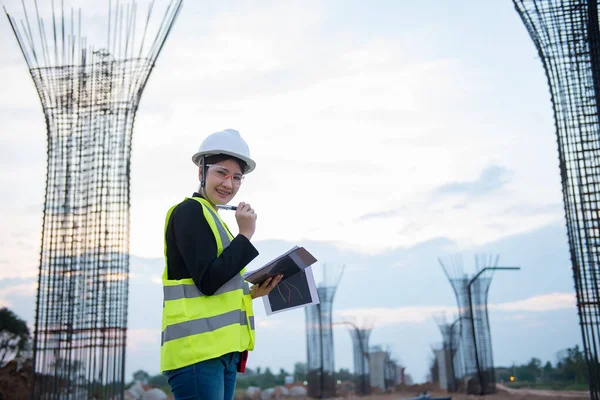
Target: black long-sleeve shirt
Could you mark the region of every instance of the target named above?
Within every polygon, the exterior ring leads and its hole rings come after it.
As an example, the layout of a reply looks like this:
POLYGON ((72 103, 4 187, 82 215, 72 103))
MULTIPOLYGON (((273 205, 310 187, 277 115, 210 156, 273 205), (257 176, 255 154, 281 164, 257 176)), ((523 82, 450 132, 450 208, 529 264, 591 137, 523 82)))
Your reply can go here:
MULTIPOLYGON (((167 273, 169 279, 179 279, 192 278, 198 289, 205 295, 212 295, 223 285, 237 274, 258 255, 258 251, 245 236, 238 234, 217 258, 217 247, 214 235, 203 213, 202 205, 192 199, 187 199, 176 207, 172 212, 166 231, 166 241, 168 266, 167 273)), ((192 197, 201 197, 198 193, 194 193, 192 197)))

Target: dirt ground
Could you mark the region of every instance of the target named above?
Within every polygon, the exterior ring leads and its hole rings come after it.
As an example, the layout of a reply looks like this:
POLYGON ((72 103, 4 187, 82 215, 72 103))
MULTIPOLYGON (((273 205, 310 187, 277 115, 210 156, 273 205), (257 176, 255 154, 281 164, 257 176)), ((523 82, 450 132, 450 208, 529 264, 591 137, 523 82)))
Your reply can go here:
MULTIPOLYGON (((480 396, 469 395, 453 393, 449 394, 445 392, 433 391, 429 393, 431 397, 437 398, 446 397, 450 397, 454 400, 546 400, 554 399, 571 400, 578 400, 589 399, 589 395, 585 392, 554 391, 548 390, 516 389, 511 389, 510 392, 499 389, 498 393, 492 395, 480 396)), ((380 394, 362 397, 351 396, 344 399, 379 400, 398 400, 409 399, 417 397, 420 393, 408 392, 395 392, 397 393, 380 394)))
MULTIPOLYGON (((522 389, 509 389, 498 384, 498 393, 482 397, 462 394, 451 394, 438 390, 433 386, 425 384, 401 389, 393 393, 377 394, 369 396, 361 397, 350 394, 336 398, 339 400, 353 399, 362 400, 401 400, 414 398, 426 391, 434 398, 450 397, 454 400, 546 400, 552 399, 569 400, 578 400, 589 399, 589 394, 585 392, 561 391, 522 389)), ((28 387, 31 368, 29 365, 22 370, 18 370, 15 363, 10 363, 4 368, 0 369, 0 400, 16 400, 28 398, 28 387)), ((287 399, 293 400, 289 396, 287 399)), ((305 398, 301 400, 309 400, 305 398)))
POLYGON ((424 384, 407 387, 398 387, 396 391, 392 393, 375 394, 368 396, 358 396, 348 393, 347 395, 338 397, 338 400, 354 399, 359 400, 400 400, 413 399, 426 392, 433 398, 450 398, 453 400, 523 400, 549 400, 553 399, 570 400, 580 400, 589 399, 589 392, 562 391, 523 389, 510 389, 500 384, 497 385, 497 394, 483 396, 467 395, 463 393, 454 393, 450 394, 444 391, 439 390, 437 386, 430 384, 424 384))
POLYGON ((21 370, 19 371, 17 367, 17 363, 10 361, 4 368, 0 369, 0 400, 13 400, 27 399, 29 395, 29 382, 31 369, 21 370))

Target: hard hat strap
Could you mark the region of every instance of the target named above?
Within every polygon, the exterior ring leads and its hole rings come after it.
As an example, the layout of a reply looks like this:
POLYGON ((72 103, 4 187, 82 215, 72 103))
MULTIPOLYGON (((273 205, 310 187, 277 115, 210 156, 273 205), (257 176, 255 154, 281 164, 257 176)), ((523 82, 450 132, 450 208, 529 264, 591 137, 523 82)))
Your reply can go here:
POLYGON ((205 179, 207 171, 206 160, 206 156, 204 155, 202 155, 201 165, 202 165, 201 185, 201 193, 203 189, 206 193, 205 182, 206 184, 205 179))
POLYGON ((203 155, 201 160, 202 172, 201 182, 200 189, 200 195, 210 202, 212 204, 214 204, 212 200, 209 197, 208 193, 206 189, 206 175, 208 171, 208 169, 206 161, 206 155, 203 155))

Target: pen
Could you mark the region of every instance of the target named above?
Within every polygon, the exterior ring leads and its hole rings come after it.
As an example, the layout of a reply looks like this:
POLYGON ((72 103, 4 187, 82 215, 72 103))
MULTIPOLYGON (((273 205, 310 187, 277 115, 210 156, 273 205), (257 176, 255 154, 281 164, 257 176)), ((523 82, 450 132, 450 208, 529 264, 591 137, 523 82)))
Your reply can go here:
POLYGON ((236 206, 228 205, 216 205, 216 207, 221 209, 228 210, 237 210, 237 208, 236 206))

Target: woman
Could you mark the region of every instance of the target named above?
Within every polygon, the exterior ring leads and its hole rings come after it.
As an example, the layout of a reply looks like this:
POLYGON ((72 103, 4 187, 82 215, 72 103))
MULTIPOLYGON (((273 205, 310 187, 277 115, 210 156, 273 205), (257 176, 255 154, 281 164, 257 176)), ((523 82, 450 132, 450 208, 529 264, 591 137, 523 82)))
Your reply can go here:
POLYGON ((254 348, 254 323, 252 299, 266 295, 279 283, 281 276, 266 280, 262 285, 254 285, 251 290, 242 277, 246 265, 259 254, 250 241, 254 233, 257 215, 249 204, 240 201, 235 212, 239 235, 234 237, 218 215, 217 206, 227 204, 236 196, 246 174, 254 170, 256 164, 250 157, 248 146, 237 131, 228 129, 208 136, 191 159, 199 168, 200 187, 193 196, 172 207, 167 214, 165 228, 165 269, 162 277, 164 294, 161 351, 161 371, 165 373, 176 400, 201 399, 214 400, 233 399, 237 371, 244 370, 247 351, 254 348))

